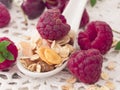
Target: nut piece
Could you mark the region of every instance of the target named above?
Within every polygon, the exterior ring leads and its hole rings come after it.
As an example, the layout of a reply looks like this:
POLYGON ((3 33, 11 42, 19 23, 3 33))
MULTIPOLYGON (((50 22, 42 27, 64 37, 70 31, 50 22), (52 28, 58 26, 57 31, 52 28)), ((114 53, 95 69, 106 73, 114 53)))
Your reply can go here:
POLYGON ((68 57, 70 53, 70 50, 67 46, 63 46, 60 51, 59 54, 62 58, 64 58, 68 57))
POLYGON ((36 63, 32 63, 34 64, 29 65, 27 69, 33 72, 36 71, 36 63))
POLYGON ((36 66, 36 72, 41 72, 41 66, 42 65, 38 64, 36 66))
POLYGON ((56 43, 60 45, 64 45, 68 43, 69 43, 70 39, 71 41, 70 36, 66 36, 61 40, 56 41, 56 43))
POLYGON ((29 59, 31 58, 21 58, 20 61, 22 65, 26 68, 30 65, 34 63, 34 62, 29 59))
POLYGON ((106 72, 102 72, 101 74, 101 78, 104 80, 108 80, 109 78, 108 74, 106 72))
POLYGON ((54 69, 54 66, 53 65, 49 65, 46 63, 42 61, 38 61, 40 62, 36 62, 38 63, 36 64, 41 66, 41 72, 45 72, 50 71, 54 69))
POLYGON ((35 54, 31 56, 30 59, 32 61, 38 60, 39 59, 39 55, 37 54, 35 54))

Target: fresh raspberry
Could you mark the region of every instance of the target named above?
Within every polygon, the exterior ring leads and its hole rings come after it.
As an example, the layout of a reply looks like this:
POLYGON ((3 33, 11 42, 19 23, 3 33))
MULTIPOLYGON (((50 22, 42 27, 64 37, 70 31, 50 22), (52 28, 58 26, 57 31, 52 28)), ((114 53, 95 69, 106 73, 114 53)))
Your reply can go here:
POLYGON ((50 9, 48 10, 41 15, 37 25, 37 29, 42 38, 52 40, 57 40, 62 38, 66 35, 67 35, 70 30, 70 27, 67 23, 65 18, 60 12, 58 9, 50 9))
POLYGON ((89 20, 89 16, 87 10, 85 9, 83 13, 82 19, 81 20, 80 27, 84 27, 88 24, 89 20))
POLYGON ((43 12, 45 8, 45 5, 42 0, 24 0, 22 4, 21 3, 21 7, 24 12, 28 17, 30 19, 34 19, 40 16, 43 12))
POLYGON ((103 59, 102 54, 98 51, 100 50, 94 49, 90 49, 86 50, 80 50, 73 53, 70 57, 68 61, 68 62, 67 66, 69 71, 80 81, 84 83, 90 84, 94 84, 95 83, 99 80, 102 68, 103 59))
POLYGON ((0 28, 5 27, 7 24, 8 26, 8 22, 9 23, 11 18, 8 10, 7 9, 5 5, 3 5, 0 1, 0 28))
POLYGON ((9 38, 5 37, 1 37, 0 40, 0 70, 1 70, 5 69, 9 67, 14 63, 15 63, 16 60, 18 55, 18 50, 16 46, 9 38), (14 57, 11 57, 12 56, 14 57))
POLYGON ((108 51, 109 51, 110 48, 112 44, 113 40, 113 35, 111 27, 105 22, 101 21, 94 21, 89 24, 88 25, 85 31, 84 32, 80 32, 78 36, 78 43, 81 49, 86 50, 92 48, 98 49, 102 54, 104 54, 108 51))
POLYGON ((48 9, 56 8, 60 10, 61 12, 62 13, 67 4, 68 4, 69 0, 46 0, 45 4, 48 9))

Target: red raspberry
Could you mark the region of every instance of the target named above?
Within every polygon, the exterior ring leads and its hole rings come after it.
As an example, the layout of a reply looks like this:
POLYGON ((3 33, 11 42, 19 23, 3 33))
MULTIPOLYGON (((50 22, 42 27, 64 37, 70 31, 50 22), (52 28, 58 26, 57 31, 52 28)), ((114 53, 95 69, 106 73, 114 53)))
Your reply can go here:
POLYGON ((94 21, 89 24, 84 32, 80 32, 78 36, 78 43, 81 49, 86 50, 92 48, 98 49, 102 54, 104 54, 108 51, 109 51, 110 48, 112 44, 113 40, 113 36, 111 27, 105 22, 101 21, 94 21))
POLYGON ((15 63, 16 59, 18 55, 18 51, 16 46, 15 45, 9 38, 5 37, 1 37, 0 40, 0 70, 1 70, 5 69, 9 67, 14 63, 15 63))
POLYGON ((67 67, 68 65, 68 70, 80 81, 84 83, 93 84, 95 83, 99 80, 102 68, 103 59, 102 54, 98 51, 100 50, 94 49, 90 49, 86 50, 80 50, 73 53, 70 57, 68 61, 67 67))
POLYGON ((60 12, 58 9, 50 9, 48 10, 41 15, 37 25, 37 29, 42 38, 52 40, 56 40, 60 39, 66 35, 67 35, 70 30, 70 26, 66 23, 66 19, 65 18, 60 12))
POLYGON ((85 9, 83 13, 82 19, 81 20, 80 27, 85 27, 89 21, 89 16, 87 10, 85 9))
POLYGON ((46 0, 45 4, 48 9, 56 8, 60 10, 61 12, 62 13, 64 9, 69 1, 70 0, 46 0))
POLYGON ((5 27, 7 24, 8 26, 8 22, 9 23, 11 18, 10 17, 9 11, 7 9, 5 5, 3 5, 0 1, 0 28, 5 27))

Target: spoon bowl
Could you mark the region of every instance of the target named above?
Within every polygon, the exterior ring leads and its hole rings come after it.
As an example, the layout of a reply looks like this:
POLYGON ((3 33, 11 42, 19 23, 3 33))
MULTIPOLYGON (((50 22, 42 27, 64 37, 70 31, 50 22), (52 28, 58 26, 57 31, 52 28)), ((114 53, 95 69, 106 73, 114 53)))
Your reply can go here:
MULTIPOLYGON (((68 24, 71 26, 71 30, 73 30, 73 32, 77 33, 81 19, 83 11, 84 11, 85 6, 87 2, 87 0, 70 0, 68 4, 63 13, 63 15, 64 15, 66 19, 68 24)), ((58 67, 53 70, 46 72, 39 72, 41 73, 36 72, 32 72, 23 67, 23 66, 20 62, 20 60, 18 60, 17 63, 17 65, 20 71, 26 75, 30 76, 31 77, 38 78, 42 78, 49 77, 56 74, 57 73, 61 71, 66 67, 67 61, 65 61, 62 65, 58 67)), ((74 40, 74 45, 76 42, 76 37, 74 40)))

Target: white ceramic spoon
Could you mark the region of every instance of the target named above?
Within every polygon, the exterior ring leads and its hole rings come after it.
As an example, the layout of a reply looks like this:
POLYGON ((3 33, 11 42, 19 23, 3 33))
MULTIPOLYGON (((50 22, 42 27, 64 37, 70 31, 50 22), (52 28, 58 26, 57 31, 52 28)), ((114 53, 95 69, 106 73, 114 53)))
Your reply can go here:
MULTIPOLYGON (((67 20, 68 24, 70 24, 72 30, 76 30, 74 31, 77 32, 79 26, 83 11, 84 11, 85 6, 87 2, 87 0, 70 0, 68 4, 63 13, 63 14, 67 20)), ((32 72, 28 70, 23 67, 19 60, 17 60, 17 65, 21 72, 22 72, 26 75, 37 78, 43 78, 48 77, 54 75, 64 69, 67 63, 66 61, 63 65, 62 65, 59 67, 58 67, 55 69, 51 71, 47 72, 43 72, 39 73, 35 72, 32 72)))

